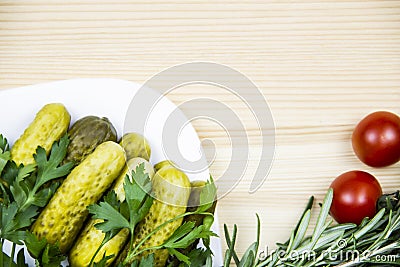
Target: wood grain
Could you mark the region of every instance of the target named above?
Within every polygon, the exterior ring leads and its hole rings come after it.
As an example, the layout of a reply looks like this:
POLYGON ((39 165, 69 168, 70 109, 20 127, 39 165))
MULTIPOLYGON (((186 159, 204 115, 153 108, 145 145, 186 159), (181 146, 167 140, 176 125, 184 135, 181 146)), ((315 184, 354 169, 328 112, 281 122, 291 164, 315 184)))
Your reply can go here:
MULTIPOLYGON (((245 74, 260 88, 272 111, 276 127, 276 153, 270 173, 264 185, 254 194, 248 194, 249 184, 258 162, 261 145, 254 119, 241 101, 228 92, 207 88, 200 89, 192 88, 176 90, 168 96, 177 103, 205 95, 213 96, 233 108, 245 125, 250 138, 251 157, 248 170, 238 185, 219 202, 219 221, 232 227, 235 222, 239 228, 238 252, 242 253, 255 237, 256 213, 260 214, 262 221, 262 245, 273 247, 275 242, 287 239, 309 196, 314 194, 319 202, 333 178, 343 172, 352 169, 368 170, 379 178, 386 192, 400 188, 399 165, 381 169, 370 169, 358 162, 352 152, 349 140, 354 124, 368 113, 375 110, 389 110, 400 113, 400 1, 349 1, 273 0, 241 1, 225 0, 212 2, 198 1, 172 1, 92 0, 84 1, 16 0, 10 1, 0 0, 0 89, 56 80, 83 77, 114 77, 142 83, 165 68, 181 63, 195 61, 209 61, 227 65, 245 74)), ((207 120, 193 122, 200 136, 212 140, 217 147, 217 158, 210 169, 216 178, 222 175, 230 160, 230 147, 228 137, 219 126, 207 120)))

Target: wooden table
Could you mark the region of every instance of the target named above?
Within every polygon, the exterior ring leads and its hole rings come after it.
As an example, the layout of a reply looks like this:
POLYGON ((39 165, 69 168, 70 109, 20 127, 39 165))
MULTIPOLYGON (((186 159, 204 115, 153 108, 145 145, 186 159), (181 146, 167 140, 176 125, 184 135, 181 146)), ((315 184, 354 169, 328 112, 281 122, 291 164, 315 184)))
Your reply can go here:
MULTIPOLYGON (((249 123, 247 130, 250 136, 250 150, 255 152, 249 161, 249 167, 244 178, 229 194, 219 201, 218 213, 221 226, 224 222, 231 228, 235 222, 239 226, 238 250, 241 254, 255 238, 256 213, 260 214, 262 221, 262 245, 273 247, 275 242, 287 240, 310 195, 316 195, 316 202, 320 202, 333 178, 345 171, 353 169, 366 170, 378 176, 385 192, 400 188, 399 164, 383 169, 368 168, 357 160, 351 149, 350 138, 353 127, 363 116, 375 110, 390 110, 400 114, 400 1, 374 1, 318 0, 241 1, 223 0, 214 3, 202 1, 177 1, 89 0, 85 1, 37 0, 0 0, 0 88, 9 88, 50 81, 81 77, 114 77, 142 83, 165 68, 182 63, 196 61, 211 61, 229 66, 245 74, 259 87, 270 106, 276 126, 276 152, 271 171, 264 185, 254 194, 248 194, 248 186, 258 161, 257 154, 261 146, 257 138, 258 132, 251 126, 252 119, 239 100, 226 91, 220 91, 213 95, 237 111, 242 120, 249 123)), ((217 146, 217 158, 210 169, 217 180, 230 160, 229 140, 219 126, 207 120, 193 122, 200 137, 211 139, 217 146)), ((168 96, 176 103, 215 91, 189 89, 176 91, 168 96)))

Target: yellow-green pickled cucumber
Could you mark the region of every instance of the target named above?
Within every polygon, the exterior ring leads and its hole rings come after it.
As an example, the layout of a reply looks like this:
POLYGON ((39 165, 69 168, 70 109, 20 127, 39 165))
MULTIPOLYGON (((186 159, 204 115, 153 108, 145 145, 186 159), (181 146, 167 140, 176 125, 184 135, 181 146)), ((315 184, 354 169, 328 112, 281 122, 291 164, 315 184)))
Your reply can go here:
POLYGON ((125 150, 126 152, 127 161, 128 160, 135 157, 139 157, 145 159, 149 162, 151 151, 151 149, 149 144, 147 140, 141 135, 137 133, 127 133, 122 136, 120 143, 121 145, 125 150))
MULTIPOLYGON (((102 221, 103 220, 90 220, 84 229, 80 234, 69 253, 69 262, 72 267, 85 267, 89 265, 92 258, 100 246, 105 236, 105 235, 102 231, 97 229, 94 225, 102 221)), ((111 264, 124 246, 129 236, 129 229, 123 229, 114 237, 104 245, 102 247, 95 257, 94 262, 98 262, 102 259, 104 255, 109 256, 113 255, 115 256, 107 261, 107 267, 111 264)), ((142 158, 134 158, 128 161, 128 165, 115 182, 112 189, 116 192, 118 200, 122 202, 125 200, 123 185, 127 174, 131 177, 131 170, 136 168, 138 165, 143 163, 145 168, 145 173, 148 173, 150 179, 153 177, 154 173, 153 167, 149 162, 142 158)))
POLYGON ((60 250, 64 253, 68 251, 83 225, 88 213, 87 206, 96 203, 107 189, 119 175, 125 165, 125 158, 124 151, 120 145, 111 141, 107 141, 98 146, 91 154, 76 167, 72 171, 63 182, 33 225, 31 230, 39 239, 46 238, 49 243, 54 244, 58 243, 60 250))
POLYGON ((68 135, 70 139, 66 157, 65 156, 64 162, 73 162, 77 165, 87 156, 94 151, 95 148, 100 144, 106 141, 117 141, 117 133, 114 127, 110 121, 106 118, 102 118, 94 116, 86 116, 76 121, 71 127, 68 131, 68 135))
POLYGON ((64 105, 57 103, 50 103, 41 108, 30 125, 26 128, 24 132, 14 144, 11 150, 11 158, 15 161, 17 165, 21 164, 25 165, 34 163, 33 153, 34 155, 38 146, 40 146, 45 149, 48 154, 53 143, 58 140, 67 132, 70 121, 70 115, 64 105))
POLYGON ((175 166, 174 162, 173 162, 169 160, 164 160, 160 162, 158 162, 158 163, 154 165, 154 168, 156 172, 160 170, 162 168, 166 166, 175 166))
MULTIPOLYGON (((160 225, 168 221, 185 212, 187 203, 190 195, 190 182, 187 176, 182 172, 170 165, 159 170, 153 177, 152 182, 155 199, 148 213, 143 220, 136 228, 133 246, 134 247, 138 245, 140 241, 160 225)), ((181 218, 169 223, 164 227, 146 240, 139 250, 159 245, 165 242, 182 223, 183 218, 181 218)), ((150 253, 154 253, 155 263, 154 261, 154 266, 159 267, 163 267, 165 264, 169 255, 167 250, 161 249, 154 251, 150 250, 141 254, 132 260, 139 259, 146 256, 150 253)), ((128 251, 129 245, 127 245, 121 254, 118 261, 121 262, 126 258, 128 251)))

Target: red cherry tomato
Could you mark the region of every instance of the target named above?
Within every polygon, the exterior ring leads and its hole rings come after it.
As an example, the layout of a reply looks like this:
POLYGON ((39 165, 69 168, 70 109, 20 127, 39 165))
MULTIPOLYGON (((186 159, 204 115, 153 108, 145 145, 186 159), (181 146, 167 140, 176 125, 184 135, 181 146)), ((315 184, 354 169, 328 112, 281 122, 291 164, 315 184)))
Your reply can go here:
POLYGON ((372 167, 383 167, 391 165, 399 161, 400 159, 400 118, 396 115, 392 113, 383 111, 380 111, 370 114, 360 121, 353 132, 352 139, 353 150, 359 159, 366 164, 372 167))
POLYGON ((332 183, 330 187, 333 188, 333 199, 330 211, 331 216, 339 223, 351 223, 360 224, 362 220, 366 217, 372 218, 376 213, 376 203, 378 199, 382 194, 381 186, 375 177, 368 173, 363 171, 349 171, 338 176, 332 183))

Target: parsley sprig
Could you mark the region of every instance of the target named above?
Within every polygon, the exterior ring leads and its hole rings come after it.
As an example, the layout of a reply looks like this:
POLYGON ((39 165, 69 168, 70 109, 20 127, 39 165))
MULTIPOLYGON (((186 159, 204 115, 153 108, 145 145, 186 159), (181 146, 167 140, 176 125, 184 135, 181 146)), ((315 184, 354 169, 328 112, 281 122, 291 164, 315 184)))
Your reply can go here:
MULTIPOLYGON (((47 183, 53 180, 64 176, 68 174, 73 166, 71 162, 60 166, 60 165, 66 154, 69 140, 67 135, 63 136, 59 141, 54 143, 48 157, 44 148, 38 147, 34 156, 35 163, 24 166, 23 165, 17 166, 11 159, 7 139, 0 135, 0 193, 1 197, 0 210, 0 262, 7 262, 6 266, 27 266, 22 264, 20 257, 23 259, 23 254, 18 253, 17 264, 10 260, 14 258, 16 245, 26 244, 31 251, 36 251, 38 247, 42 246, 41 252, 48 250, 45 254, 49 258, 49 250, 55 251, 55 248, 43 243, 32 241, 32 237, 27 230, 36 218, 40 209, 46 205, 58 186, 56 183, 49 186, 43 186, 47 183), (12 242, 12 250, 10 258, 3 251, 3 246, 6 240, 12 242)), ((54 265, 48 265, 44 264, 44 266, 56 266, 54 265)))
MULTIPOLYGON (((186 216, 197 214, 209 216, 213 217, 213 214, 207 211, 213 204, 216 191, 215 184, 211 181, 207 182, 200 195, 200 204, 196 211, 181 214, 161 224, 141 240, 136 247, 130 247, 128 254, 121 266, 125 266, 137 256, 147 251, 153 251, 159 249, 166 249, 186 266, 191 266, 191 263, 202 262, 203 265, 206 258, 209 266, 211 263, 211 257, 212 253, 208 245, 210 237, 217 235, 210 230, 210 224, 203 224, 196 227, 193 222, 187 222, 178 227, 172 235, 161 245, 140 249, 143 243, 170 223, 186 216), (206 245, 206 249, 197 249, 186 255, 183 254, 178 250, 187 247, 201 238, 206 245)), ((151 182, 149 176, 144 171, 144 164, 140 164, 136 169, 132 171, 132 180, 126 175, 124 186, 126 200, 121 203, 116 203, 114 198, 110 196, 116 193, 111 193, 100 203, 89 206, 89 212, 93 214, 93 219, 100 219, 103 221, 95 225, 95 226, 106 234, 102 244, 104 244, 113 237, 113 233, 117 232, 124 228, 130 229, 131 237, 131 244, 134 237, 136 225, 143 219, 148 212, 152 204, 153 200, 151 193, 151 182)), ((151 266, 154 260, 152 254, 139 261, 133 261, 130 266, 151 266)), ((106 262, 103 257, 103 261, 97 263, 95 266, 101 267, 101 262, 106 262)))

